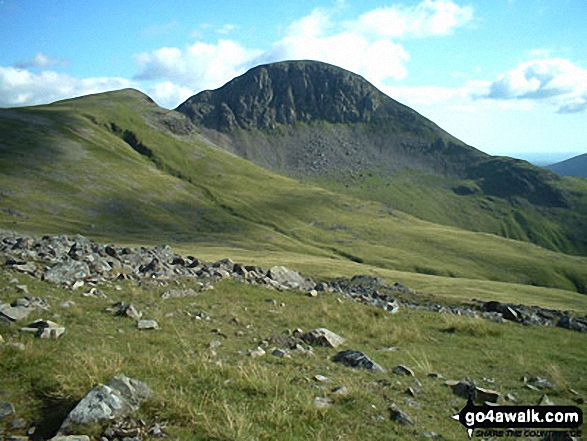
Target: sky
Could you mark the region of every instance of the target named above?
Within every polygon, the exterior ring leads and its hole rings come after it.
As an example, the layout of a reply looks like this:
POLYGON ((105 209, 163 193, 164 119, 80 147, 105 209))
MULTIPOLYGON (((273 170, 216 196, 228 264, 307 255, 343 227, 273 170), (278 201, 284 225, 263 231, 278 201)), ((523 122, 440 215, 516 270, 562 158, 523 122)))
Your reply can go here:
POLYGON ((241 0, 0 0, 0 108, 44 104, 67 98, 130 87, 143 91, 165 108, 173 108, 199 91, 217 88, 256 65, 285 60, 310 59, 334 64, 363 76, 387 95, 409 106, 461 140, 489 154, 511 156, 534 161, 552 162, 587 152, 587 0, 259 0, 247 3, 241 0))

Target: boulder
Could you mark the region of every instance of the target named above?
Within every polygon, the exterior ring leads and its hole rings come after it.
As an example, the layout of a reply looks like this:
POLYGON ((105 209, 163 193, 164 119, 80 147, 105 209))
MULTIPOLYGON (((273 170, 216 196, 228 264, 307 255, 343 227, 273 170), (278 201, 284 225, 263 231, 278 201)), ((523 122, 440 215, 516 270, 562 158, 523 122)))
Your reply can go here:
POLYGON ((325 328, 317 328, 302 335, 301 338, 307 343, 313 346, 321 346, 335 348, 341 345, 345 342, 344 338, 325 328))
POLYGON ((82 280, 91 274, 90 269, 85 262, 69 259, 58 263, 49 269, 44 276, 44 280, 52 283, 72 285, 78 280, 82 280))
POLYGON ((412 417, 408 414, 402 410, 394 403, 389 407, 391 421, 395 421, 403 425, 414 425, 415 423, 412 417))
POLYGON ((268 271, 267 276, 281 285, 287 288, 308 291, 312 290, 315 285, 313 282, 306 279, 299 273, 297 271, 291 270, 283 266, 274 266, 268 271))
POLYGON ((9 417, 15 414, 15 410, 13 404, 9 402, 0 402, 0 421, 9 417))
POLYGON ((385 373, 387 371, 376 363, 363 353, 359 351, 353 350, 346 350, 338 353, 333 357, 332 361, 335 362, 341 363, 346 366, 356 368, 363 368, 369 370, 373 372, 381 373, 385 373))
POLYGON ((66 329, 62 326, 54 322, 47 320, 40 319, 30 324, 26 327, 20 329, 21 332, 27 332, 34 333, 36 338, 49 339, 58 339, 64 334, 66 329))
POLYGON ((76 426, 102 422, 124 417, 138 410, 142 402, 151 397, 153 393, 145 383, 125 376, 126 375, 120 374, 110 380, 106 385, 100 384, 94 387, 77 405, 69 414, 64 421, 61 426, 58 434, 68 434, 76 426))

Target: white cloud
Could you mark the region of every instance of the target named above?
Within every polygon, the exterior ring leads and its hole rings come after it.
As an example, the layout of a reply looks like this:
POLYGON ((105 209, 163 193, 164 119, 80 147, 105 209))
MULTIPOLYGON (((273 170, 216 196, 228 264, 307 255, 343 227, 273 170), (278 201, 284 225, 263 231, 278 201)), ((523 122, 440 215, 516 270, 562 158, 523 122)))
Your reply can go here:
POLYGON ((158 83, 148 88, 147 93, 153 100, 161 106, 167 108, 175 108, 178 104, 183 102, 194 95, 194 90, 190 88, 179 86, 169 81, 158 83))
POLYGON ((501 75, 494 81, 490 85, 487 93, 481 96, 485 98, 503 100, 537 100, 555 106, 560 113, 572 113, 586 110, 587 92, 587 70, 573 64, 570 60, 562 58, 540 58, 518 64, 518 66, 501 75))
POLYGON ((18 69, 40 68, 44 68, 66 64, 66 61, 58 59, 52 58, 42 53, 37 53, 32 59, 18 62, 13 66, 18 69))
POLYGON ((414 6, 395 5, 390 7, 378 8, 361 15, 356 21, 347 22, 346 26, 354 31, 364 34, 374 34, 380 37, 423 37, 439 35, 449 35, 457 28, 465 25, 473 20, 473 8, 469 6, 460 6, 451 1, 443 0, 425 0, 414 6))
POLYGON ((174 83, 179 87, 189 88, 193 90, 199 90, 218 87, 243 72, 243 67, 251 60, 260 55, 261 51, 248 49, 233 41, 221 39, 217 44, 198 42, 183 49, 166 47, 150 52, 144 52, 135 56, 135 60, 139 68, 139 73, 135 76, 135 80, 143 80, 150 81, 157 80, 174 83))
POLYGON ((109 77, 100 77, 80 79, 50 71, 44 71, 37 74, 25 69, 20 69, 12 67, 0 67, 0 107, 6 107, 42 104, 68 98, 136 86, 133 82, 123 78, 109 77))

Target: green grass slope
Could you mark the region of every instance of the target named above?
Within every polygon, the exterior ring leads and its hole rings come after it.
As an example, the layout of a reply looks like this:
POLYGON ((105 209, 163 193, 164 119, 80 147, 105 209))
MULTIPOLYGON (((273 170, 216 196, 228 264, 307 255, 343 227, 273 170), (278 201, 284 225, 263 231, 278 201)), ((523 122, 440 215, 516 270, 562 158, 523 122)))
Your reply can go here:
POLYGON ((170 243, 194 250, 224 251, 229 258, 232 251, 259 256, 271 254, 278 260, 321 263, 313 272, 336 272, 337 265, 353 264, 364 270, 390 270, 456 280, 471 279, 550 287, 584 293, 587 285, 586 258, 561 254, 526 243, 426 222, 392 209, 385 204, 333 192, 272 173, 222 150, 197 133, 187 131, 184 136, 173 135, 188 123, 181 115, 160 108, 139 92, 127 90, 60 102, 53 105, 0 111, 0 226, 34 233, 81 233, 101 240, 128 243, 170 243))
POLYGON ((177 109, 226 150, 272 171, 362 199, 376 201, 424 220, 474 231, 481 231, 536 244, 545 248, 566 253, 587 255, 587 193, 585 184, 562 178, 553 173, 522 161, 504 157, 492 157, 456 139, 428 119, 384 94, 360 76, 335 66, 313 61, 287 61, 257 66, 215 90, 201 92, 185 101, 177 109))

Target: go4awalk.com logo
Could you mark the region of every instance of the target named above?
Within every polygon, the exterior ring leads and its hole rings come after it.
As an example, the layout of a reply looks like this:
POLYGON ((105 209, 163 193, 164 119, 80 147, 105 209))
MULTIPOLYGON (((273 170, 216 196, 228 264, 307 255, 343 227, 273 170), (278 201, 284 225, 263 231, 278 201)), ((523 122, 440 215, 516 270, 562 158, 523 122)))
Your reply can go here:
POLYGON ((470 398, 462 410, 451 418, 458 421, 466 428, 470 438, 474 436, 509 437, 528 437, 543 436, 553 431, 567 431, 570 436, 581 436, 579 428, 583 423, 583 417, 582 410, 575 406, 491 406, 487 405, 477 406, 470 398))

